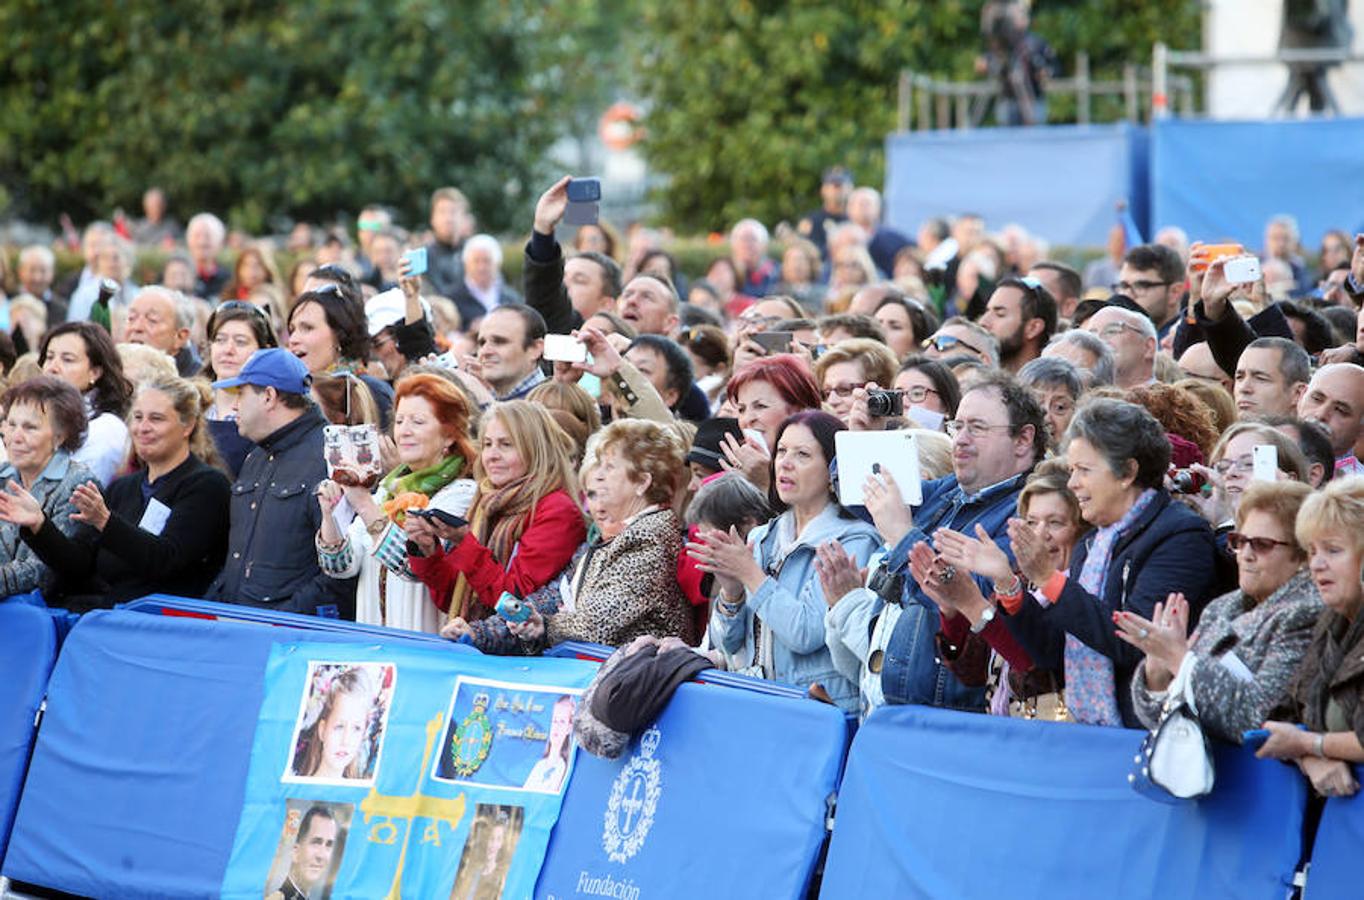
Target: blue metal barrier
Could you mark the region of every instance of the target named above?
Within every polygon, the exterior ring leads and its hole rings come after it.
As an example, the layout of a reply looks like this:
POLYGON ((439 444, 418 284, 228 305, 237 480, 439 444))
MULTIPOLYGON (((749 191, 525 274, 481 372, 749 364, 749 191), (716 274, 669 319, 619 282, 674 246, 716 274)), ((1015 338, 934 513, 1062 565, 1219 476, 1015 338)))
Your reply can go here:
POLYGON ((722 688, 712 684, 683 684, 656 724, 634 740, 620 760, 610 761, 580 754, 534 895, 545 899, 589 895, 621 897, 727 897, 804 898, 826 835, 827 803, 837 786, 848 739, 844 717, 837 708, 804 699, 722 688))
POLYGON ((155 594, 119 605, 119 609, 148 614, 173 617, 296 628, 311 631, 320 631, 353 637, 368 637, 387 641, 395 637, 445 644, 452 643, 438 635, 363 624, 336 619, 162 594, 155 594))
POLYGON ((1359 860, 1361 850, 1364 846, 1364 799, 1359 794, 1348 798, 1332 798, 1327 800, 1317 832, 1308 873, 1305 897, 1309 900, 1357 900, 1362 894, 1359 860))
POLYGON ((35 734, 36 719, 57 654, 57 633, 53 617, 43 608, 21 603, 0 603, 0 865, 4 861, 14 815, 20 796, 35 734))
POLYGON ((915 707, 880 709, 864 723, 854 742, 842 786, 821 896, 835 898, 868 896, 974 898, 993 896, 1067 898, 1283 898, 1300 854, 1306 784, 1293 768, 1257 760, 1246 750, 1225 745, 1217 750, 1217 787, 1210 797, 1198 803, 1164 804, 1139 796, 1126 779, 1142 733, 1134 731, 1025 721, 915 707))

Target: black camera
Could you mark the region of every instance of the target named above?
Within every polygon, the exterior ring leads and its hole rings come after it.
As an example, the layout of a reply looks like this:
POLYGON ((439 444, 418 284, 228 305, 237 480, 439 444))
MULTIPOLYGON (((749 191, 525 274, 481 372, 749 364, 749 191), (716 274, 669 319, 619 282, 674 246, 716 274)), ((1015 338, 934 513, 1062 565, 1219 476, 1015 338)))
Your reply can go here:
POLYGON ((904 392, 900 390, 892 390, 872 389, 867 392, 867 406, 869 415, 873 417, 887 417, 902 416, 904 412, 904 392))

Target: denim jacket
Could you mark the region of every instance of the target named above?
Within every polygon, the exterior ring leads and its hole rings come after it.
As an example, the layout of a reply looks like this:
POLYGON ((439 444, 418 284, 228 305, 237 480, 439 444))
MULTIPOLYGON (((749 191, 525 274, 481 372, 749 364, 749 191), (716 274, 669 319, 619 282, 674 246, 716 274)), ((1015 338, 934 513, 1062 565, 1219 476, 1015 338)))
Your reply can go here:
POLYGON ((781 562, 776 561, 779 529, 783 520, 795 516, 789 511, 750 532, 749 539, 757 562, 768 575, 756 592, 746 592, 746 601, 730 614, 721 601, 714 604, 709 631, 717 645, 727 653, 737 654, 752 635, 752 618, 756 615, 773 636, 773 679, 804 689, 818 681, 841 708, 851 713, 858 709, 858 689, 855 682, 840 674, 825 643, 825 617, 827 606, 814 563, 818 545, 836 539, 861 568, 882 541, 874 528, 861 520, 841 518, 837 504, 831 503, 811 521, 781 562))
MULTIPOLYGON (((946 527, 971 535, 979 522, 1012 561, 1012 553, 1007 532, 1007 520, 1016 514, 1018 496, 1026 479, 1026 471, 969 496, 958 484, 955 475, 923 483, 923 502, 914 513, 913 527, 889 552, 886 565, 891 573, 904 576, 902 610, 885 649, 880 680, 887 704, 916 704, 979 711, 985 707, 984 689, 964 686, 938 659, 935 641, 940 621, 938 608, 908 574, 909 550, 920 541, 931 541, 930 536, 937 528, 946 527)), ((989 597, 992 587, 978 577, 983 593, 989 597)))

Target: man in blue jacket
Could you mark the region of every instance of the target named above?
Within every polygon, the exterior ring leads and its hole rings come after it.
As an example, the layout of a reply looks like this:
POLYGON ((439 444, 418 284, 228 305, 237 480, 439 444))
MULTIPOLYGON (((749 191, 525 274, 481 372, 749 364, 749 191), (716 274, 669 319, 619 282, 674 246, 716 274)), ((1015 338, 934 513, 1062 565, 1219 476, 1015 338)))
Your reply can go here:
POLYGON ((223 569, 206 593, 206 599, 328 617, 353 619, 356 579, 334 579, 321 572, 313 539, 320 525, 321 510, 313 492, 327 473, 324 451, 324 419, 309 397, 310 376, 303 362, 283 348, 256 350, 236 377, 213 383, 216 389, 235 389, 239 392, 238 431, 258 445, 247 457, 232 490, 228 555, 223 569))
MULTIPOLYGON (((1012 559, 1007 529, 1008 519, 1016 514, 1018 496, 1031 469, 1045 454, 1047 438, 1043 411, 1031 394, 1008 375, 997 373, 975 380, 961 399, 956 420, 948 423, 954 474, 923 484, 923 503, 912 511, 902 501, 897 490, 873 489, 866 504, 889 550, 884 560, 888 576, 901 578, 903 585, 898 618, 882 656, 871 661, 872 671, 879 662, 881 687, 886 704, 909 703, 973 710, 984 710, 984 689, 966 687, 938 660, 935 637, 939 629, 939 610, 908 573, 909 550, 922 540, 932 545, 934 532, 943 526, 971 536, 979 523, 1012 559)), ((980 579, 982 593, 989 597, 993 589, 986 579, 980 579)), ((1019 636, 1026 649, 1034 650, 1019 636)))

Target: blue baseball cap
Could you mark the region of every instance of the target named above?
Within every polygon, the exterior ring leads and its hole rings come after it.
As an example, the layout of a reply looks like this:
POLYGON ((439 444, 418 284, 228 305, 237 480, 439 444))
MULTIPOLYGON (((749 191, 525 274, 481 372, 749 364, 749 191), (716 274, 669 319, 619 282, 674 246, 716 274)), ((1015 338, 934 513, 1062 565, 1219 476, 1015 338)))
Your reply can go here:
POLYGON ((264 387, 273 387, 282 392, 302 395, 308 393, 312 378, 304 363, 289 351, 281 347, 256 350, 235 377, 213 382, 212 387, 216 389, 236 388, 245 385, 264 387))

